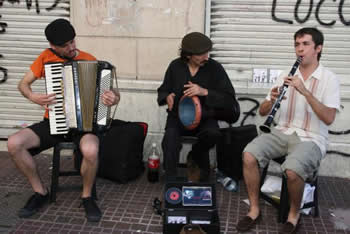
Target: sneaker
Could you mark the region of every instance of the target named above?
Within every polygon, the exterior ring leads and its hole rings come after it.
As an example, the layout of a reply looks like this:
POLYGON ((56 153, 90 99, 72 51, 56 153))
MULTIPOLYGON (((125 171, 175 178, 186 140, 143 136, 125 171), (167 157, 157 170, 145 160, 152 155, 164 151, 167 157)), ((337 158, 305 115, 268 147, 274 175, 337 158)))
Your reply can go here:
POLYGON ((47 195, 42 195, 36 192, 35 192, 29 199, 24 207, 19 210, 18 215, 21 218, 26 218, 31 216, 38 212, 40 208, 42 208, 49 200, 49 193, 45 194, 47 195))
POLYGON ((86 197, 88 198, 82 198, 82 204, 84 207, 86 215, 87 220, 90 222, 99 222, 101 218, 102 215, 100 210, 97 205, 94 199, 90 197, 86 197))

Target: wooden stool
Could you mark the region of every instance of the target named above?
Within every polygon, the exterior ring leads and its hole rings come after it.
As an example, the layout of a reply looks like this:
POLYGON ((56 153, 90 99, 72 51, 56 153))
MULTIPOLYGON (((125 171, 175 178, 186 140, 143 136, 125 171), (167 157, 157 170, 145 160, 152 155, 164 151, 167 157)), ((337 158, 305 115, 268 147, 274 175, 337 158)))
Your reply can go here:
MULTIPOLYGON (((283 223, 287 221, 290 206, 288 192, 286 175, 283 172, 280 200, 279 202, 273 199, 269 196, 261 191, 261 187, 263 186, 268 170, 269 164, 267 164, 262 173, 260 185, 260 196, 266 201, 276 208, 277 208, 278 212, 278 216, 277 218, 279 223, 283 223)), ((312 186, 315 186, 314 196, 312 202, 305 203, 301 209, 313 208, 313 216, 317 218, 319 214, 318 201, 318 183, 317 170, 314 176, 314 178, 304 181, 312 186)), ((285 160, 285 156, 277 158, 272 160, 281 165, 285 160)))

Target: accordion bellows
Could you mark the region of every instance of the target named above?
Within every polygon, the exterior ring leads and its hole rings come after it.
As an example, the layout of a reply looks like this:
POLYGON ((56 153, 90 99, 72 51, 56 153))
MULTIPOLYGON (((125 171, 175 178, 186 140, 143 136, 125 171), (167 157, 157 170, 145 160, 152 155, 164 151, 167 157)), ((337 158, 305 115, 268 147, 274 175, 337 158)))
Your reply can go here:
POLYGON ((111 112, 110 107, 105 106, 102 102, 101 98, 104 91, 113 89, 113 80, 115 78, 115 67, 107 62, 101 61, 72 61, 64 64, 60 63, 53 63, 45 64, 46 85, 47 93, 56 93, 57 104, 50 106, 49 116, 50 124, 50 130, 51 134, 64 134, 68 133, 69 129, 76 129, 83 132, 99 131, 108 126, 111 119, 111 112))

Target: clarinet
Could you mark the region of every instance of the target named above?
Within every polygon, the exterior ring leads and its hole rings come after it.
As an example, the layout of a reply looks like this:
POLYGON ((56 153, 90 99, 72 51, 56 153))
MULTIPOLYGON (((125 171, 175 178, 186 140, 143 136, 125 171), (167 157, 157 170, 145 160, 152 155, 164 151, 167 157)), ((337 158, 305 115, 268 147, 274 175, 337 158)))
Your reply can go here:
MULTIPOLYGON (((283 84, 283 85, 280 89, 280 93, 277 99, 273 105, 271 110, 264 124, 259 127, 262 132, 266 133, 270 133, 271 131, 270 127, 272 123, 274 118, 277 111, 280 107, 280 104, 288 88, 288 86, 287 84, 283 84)), ((298 57, 292 68, 289 73, 288 76, 293 76, 302 61, 302 57, 298 57)))

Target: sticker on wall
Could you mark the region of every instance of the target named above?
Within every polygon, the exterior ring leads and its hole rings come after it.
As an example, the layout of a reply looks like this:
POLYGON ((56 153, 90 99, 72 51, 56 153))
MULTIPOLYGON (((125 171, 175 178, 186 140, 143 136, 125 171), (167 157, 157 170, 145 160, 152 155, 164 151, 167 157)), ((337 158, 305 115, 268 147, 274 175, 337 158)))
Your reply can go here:
POLYGON ((275 83, 280 74, 281 74, 282 70, 270 69, 269 72, 269 83, 275 83))
POLYGON ((251 84, 252 87, 261 88, 267 88, 272 86, 276 81, 279 75, 281 74, 282 70, 272 69, 266 68, 268 69, 253 69, 253 76, 251 84))
POLYGON ((267 83, 268 79, 268 69, 253 69, 253 83, 267 83))

